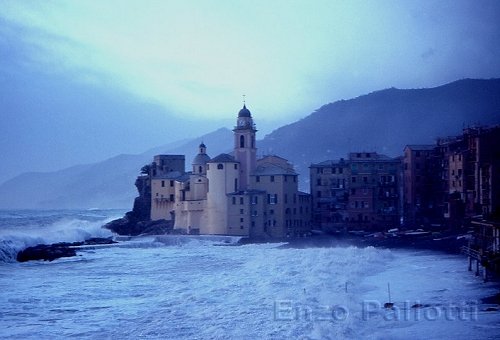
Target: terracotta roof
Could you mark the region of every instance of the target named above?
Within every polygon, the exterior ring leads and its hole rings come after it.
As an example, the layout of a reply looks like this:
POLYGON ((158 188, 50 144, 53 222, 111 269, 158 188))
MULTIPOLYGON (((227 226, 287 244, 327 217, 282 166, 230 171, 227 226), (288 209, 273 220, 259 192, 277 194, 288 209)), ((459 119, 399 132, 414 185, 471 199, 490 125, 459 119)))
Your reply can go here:
POLYGON ((208 163, 238 163, 233 156, 223 153, 211 159, 208 163))
POLYGON ((297 175, 297 174, 293 168, 284 168, 274 164, 269 164, 269 163, 264 165, 258 166, 257 167, 254 173, 254 175, 297 175))

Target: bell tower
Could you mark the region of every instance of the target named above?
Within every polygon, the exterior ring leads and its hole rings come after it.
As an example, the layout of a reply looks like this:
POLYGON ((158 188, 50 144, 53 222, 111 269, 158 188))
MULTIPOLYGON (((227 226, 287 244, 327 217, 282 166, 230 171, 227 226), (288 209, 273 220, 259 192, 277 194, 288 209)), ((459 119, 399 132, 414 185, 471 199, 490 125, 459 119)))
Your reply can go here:
POLYGON ((257 130, 256 130, 250 111, 246 108, 246 104, 244 102, 243 108, 238 112, 237 124, 233 130, 234 134, 234 157, 239 163, 239 178, 240 176, 239 185, 239 190, 248 190, 250 182, 250 175, 254 172, 256 164, 256 146, 255 139, 257 130))

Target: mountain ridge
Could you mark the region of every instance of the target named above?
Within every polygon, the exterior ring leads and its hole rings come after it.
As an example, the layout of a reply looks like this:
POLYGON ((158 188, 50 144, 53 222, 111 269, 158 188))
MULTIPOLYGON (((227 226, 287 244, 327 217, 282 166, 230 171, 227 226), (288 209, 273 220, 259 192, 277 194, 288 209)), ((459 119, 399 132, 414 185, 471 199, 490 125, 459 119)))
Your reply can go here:
MULTIPOLYGON (((276 129, 257 142, 258 154, 277 154, 291 161, 301 175, 301 190, 307 190, 308 167, 312 163, 330 159, 346 157, 348 152, 361 151, 375 151, 393 157, 401 155, 405 144, 431 144, 439 137, 460 134, 464 126, 477 124, 488 125, 500 124, 500 78, 486 79, 464 79, 431 88, 413 89, 390 88, 376 91, 353 98, 328 103, 301 119, 276 129)), ((138 155, 118 155, 102 162, 68 168, 57 172, 22 174, 0 185, 0 207, 64 208, 81 207, 129 207, 135 195, 134 179, 142 165, 151 162, 155 153, 185 154, 187 168, 198 149, 198 144, 203 140, 207 145, 207 151, 212 157, 232 149, 232 132, 226 128, 221 128, 211 133, 194 139, 187 139, 150 149, 138 155), (41 195, 29 194, 38 187, 41 195), (28 203, 23 197, 33 197, 28 203)), ((258 126, 258 113, 253 114, 258 126)))

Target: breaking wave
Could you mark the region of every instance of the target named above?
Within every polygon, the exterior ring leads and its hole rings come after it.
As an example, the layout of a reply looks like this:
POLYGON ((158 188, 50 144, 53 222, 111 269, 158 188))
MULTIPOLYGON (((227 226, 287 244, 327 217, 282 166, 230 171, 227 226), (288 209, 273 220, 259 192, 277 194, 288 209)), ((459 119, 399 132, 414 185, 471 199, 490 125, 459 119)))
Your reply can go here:
POLYGON ((85 240, 94 237, 108 237, 113 236, 112 232, 101 227, 111 220, 119 217, 119 215, 110 216, 103 213, 88 212, 88 214, 76 214, 55 212, 51 214, 47 213, 33 212, 2 212, 0 216, 0 262, 11 262, 15 261, 18 252, 29 247, 41 244, 51 244, 61 242, 76 242, 85 240))

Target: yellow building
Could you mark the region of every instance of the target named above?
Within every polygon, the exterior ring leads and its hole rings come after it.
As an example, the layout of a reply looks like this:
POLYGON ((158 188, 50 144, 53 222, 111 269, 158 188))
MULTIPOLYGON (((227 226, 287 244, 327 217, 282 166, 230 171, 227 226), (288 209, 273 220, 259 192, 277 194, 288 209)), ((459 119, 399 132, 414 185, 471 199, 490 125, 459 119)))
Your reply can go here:
POLYGON ((206 144, 200 143, 198 155, 194 158, 190 172, 185 172, 184 156, 172 155, 160 155, 155 157, 150 176, 152 201, 151 208, 151 220, 172 220, 175 228, 189 234, 233 235, 257 238, 280 238, 304 235, 310 231, 310 220, 311 206, 310 195, 298 191, 298 175, 288 161, 278 156, 266 156, 257 160, 256 135, 257 131, 250 112, 245 106, 238 112, 237 123, 234 129, 234 151, 230 154, 222 154, 212 158, 208 157, 206 144))

